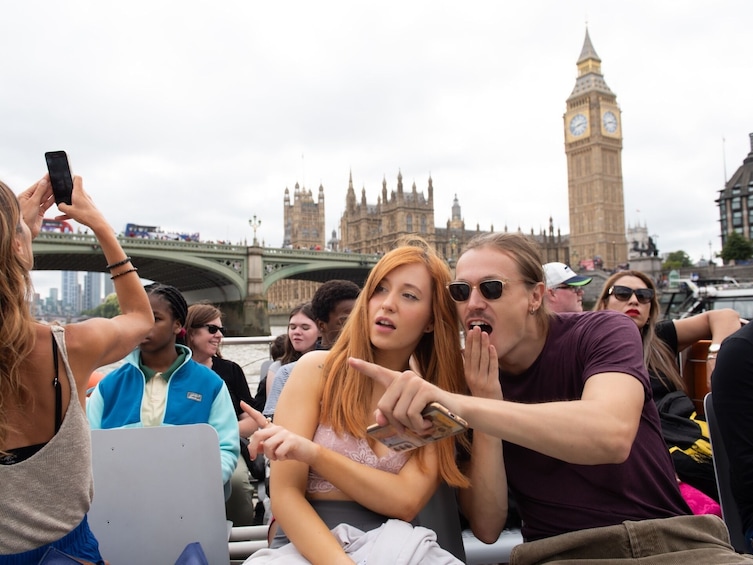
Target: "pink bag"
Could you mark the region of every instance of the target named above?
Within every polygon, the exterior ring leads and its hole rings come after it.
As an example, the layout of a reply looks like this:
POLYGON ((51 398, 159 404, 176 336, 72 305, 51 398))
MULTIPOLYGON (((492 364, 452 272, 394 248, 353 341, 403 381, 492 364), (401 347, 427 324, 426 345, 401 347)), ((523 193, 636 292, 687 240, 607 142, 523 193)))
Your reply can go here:
POLYGON ((699 490, 683 482, 679 482, 680 491, 683 497, 695 515, 708 514, 712 514, 722 518, 720 505, 716 501, 699 490))

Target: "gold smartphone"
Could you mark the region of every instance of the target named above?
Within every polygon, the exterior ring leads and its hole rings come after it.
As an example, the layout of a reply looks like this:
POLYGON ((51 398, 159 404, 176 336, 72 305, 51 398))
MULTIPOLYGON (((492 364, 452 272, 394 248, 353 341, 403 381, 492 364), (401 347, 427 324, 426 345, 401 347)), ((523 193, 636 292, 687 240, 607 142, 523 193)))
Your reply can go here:
POLYGON ((430 420, 433 425, 426 435, 421 435, 414 431, 406 428, 403 432, 398 432, 390 423, 384 426, 374 423, 366 429, 368 435, 376 439, 388 447, 396 451, 408 451, 422 446, 437 440, 464 432, 468 429, 468 424, 464 419, 454 414, 438 402, 431 402, 422 412, 423 417, 430 420))

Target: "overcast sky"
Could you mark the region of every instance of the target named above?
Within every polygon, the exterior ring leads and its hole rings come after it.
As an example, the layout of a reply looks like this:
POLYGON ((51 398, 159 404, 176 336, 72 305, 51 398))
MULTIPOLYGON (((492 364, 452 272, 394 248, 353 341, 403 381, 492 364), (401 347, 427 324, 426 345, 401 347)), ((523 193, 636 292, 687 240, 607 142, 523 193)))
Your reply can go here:
MULTIPOLYGON (((749 133, 753 131, 753 71, 750 32, 753 4, 750 0, 680 1, 479 1, 285 2, 219 1, 0 1, 4 28, 0 38, 0 177, 19 192, 45 173, 44 151, 66 149, 73 168, 118 232, 131 222, 201 233, 202 239, 252 240, 248 219, 255 215, 263 222, 256 235, 270 247, 283 243, 283 192, 297 183, 315 192, 321 183, 325 188, 327 236, 339 225, 351 170, 358 195, 365 186, 368 203, 377 203, 383 177, 393 191, 400 170, 407 190, 414 182, 425 194, 429 174, 434 179, 435 225, 445 226, 457 193, 467 227, 541 231, 552 216, 555 227, 568 234, 567 178, 562 118, 577 75, 576 65, 587 25, 605 77, 622 110, 624 195, 627 224, 646 224, 662 252, 684 249, 695 261, 720 248, 716 194, 750 151, 749 133)), ((59 275, 34 276, 38 290, 60 285, 59 275)))

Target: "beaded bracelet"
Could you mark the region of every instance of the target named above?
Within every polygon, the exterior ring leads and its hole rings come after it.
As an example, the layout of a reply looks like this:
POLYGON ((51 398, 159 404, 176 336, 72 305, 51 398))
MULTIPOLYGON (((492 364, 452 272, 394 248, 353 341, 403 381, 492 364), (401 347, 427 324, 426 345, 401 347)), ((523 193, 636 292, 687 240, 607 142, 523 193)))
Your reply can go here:
POLYGON ((106 269, 109 270, 124 265, 129 262, 131 261, 131 257, 127 256, 126 258, 118 262, 106 265, 106 269))
POLYGON ((113 275, 109 278, 113 279, 132 272, 136 272, 139 270, 135 267, 132 268, 124 271, 113 275))

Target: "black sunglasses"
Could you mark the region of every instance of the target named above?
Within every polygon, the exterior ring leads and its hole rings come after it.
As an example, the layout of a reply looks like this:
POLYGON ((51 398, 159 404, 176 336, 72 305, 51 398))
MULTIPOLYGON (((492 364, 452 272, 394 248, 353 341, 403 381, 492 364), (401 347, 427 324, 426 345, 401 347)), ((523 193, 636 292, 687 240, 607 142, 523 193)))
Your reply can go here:
POLYGON ((223 334, 226 334, 226 328, 222 326, 218 326, 214 324, 204 324, 202 325, 197 325, 192 327, 196 329, 204 327, 207 328, 208 332, 213 335, 219 331, 223 334))
POLYGON ((654 290, 646 288, 637 289, 633 289, 629 287, 618 285, 614 285, 609 289, 608 294, 613 296, 618 300, 622 302, 628 301, 634 293, 639 303, 644 304, 648 304, 654 297, 654 290))
POLYGON ((452 299, 457 302, 464 302, 469 299, 473 288, 478 288, 484 298, 488 300, 496 300, 501 297, 506 283, 511 281, 495 280, 488 280, 480 282, 476 285, 471 285, 467 282, 458 281, 447 284, 448 291, 452 299))

